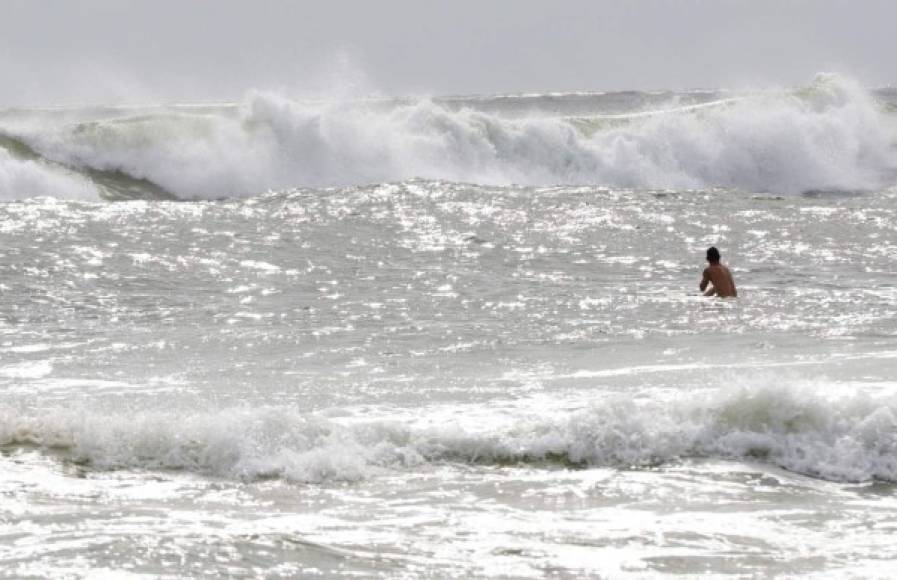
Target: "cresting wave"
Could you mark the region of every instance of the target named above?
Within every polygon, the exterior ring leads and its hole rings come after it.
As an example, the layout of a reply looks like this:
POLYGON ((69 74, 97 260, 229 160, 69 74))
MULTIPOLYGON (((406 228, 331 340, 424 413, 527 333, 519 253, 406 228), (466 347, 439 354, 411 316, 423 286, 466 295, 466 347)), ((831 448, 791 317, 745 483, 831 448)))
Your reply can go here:
MULTIPOLYGON (((238 105, 87 109, 80 111, 9 111, 0 113, 0 200, 48 195, 60 198, 154 198, 209 199, 253 195, 273 189, 358 185, 421 178, 495 185, 594 184, 614 187, 691 189, 723 187, 762 192, 795 193, 813 190, 866 190, 890 186, 897 181, 897 126, 888 106, 850 80, 823 74, 804 90, 751 93, 695 105, 661 106, 645 111, 638 93, 630 94, 630 113, 611 112, 598 95, 589 114, 558 115, 558 96, 526 97, 527 115, 506 96, 483 108, 474 98, 461 105, 444 100, 303 102, 257 92, 238 105)), ((693 95, 684 93, 676 97, 687 102, 693 95)))
POLYGON ((700 397, 689 401, 639 404, 621 398, 603 401, 565 418, 504 417, 487 428, 433 427, 419 422, 330 419, 283 408, 236 409, 204 414, 139 413, 129 417, 70 410, 30 417, 11 409, 0 410, 0 446, 36 445, 97 469, 184 470, 203 474, 250 480, 274 477, 296 482, 350 481, 372 477, 386 469, 405 469, 431 462, 490 464, 528 463, 535 466, 550 462, 573 466, 636 467, 661 464, 683 458, 725 458, 764 461, 798 473, 834 481, 897 480, 897 398, 849 397, 833 400, 802 388, 777 385, 700 397))

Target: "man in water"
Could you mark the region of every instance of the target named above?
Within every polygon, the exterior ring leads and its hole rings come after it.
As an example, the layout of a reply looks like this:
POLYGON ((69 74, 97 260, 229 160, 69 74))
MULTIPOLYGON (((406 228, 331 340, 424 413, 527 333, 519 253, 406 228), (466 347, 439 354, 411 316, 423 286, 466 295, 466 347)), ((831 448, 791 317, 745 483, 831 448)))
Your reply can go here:
POLYGON ((720 254, 716 247, 710 247, 707 251, 706 258, 710 265, 704 270, 702 279, 699 287, 705 296, 736 297, 737 293, 733 277, 729 269, 724 265, 720 263, 720 254), (707 289, 709 283, 711 287, 707 289))

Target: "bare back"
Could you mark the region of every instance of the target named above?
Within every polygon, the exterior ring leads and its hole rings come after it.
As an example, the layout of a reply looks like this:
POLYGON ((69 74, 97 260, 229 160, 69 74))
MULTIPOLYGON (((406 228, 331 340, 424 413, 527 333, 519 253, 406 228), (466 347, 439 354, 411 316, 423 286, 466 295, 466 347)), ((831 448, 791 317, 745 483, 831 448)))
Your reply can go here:
POLYGON ((733 277, 729 269, 720 263, 712 263, 704 270, 702 281, 700 285, 701 292, 706 290, 709 282, 712 287, 704 293, 708 296, 737 297, 737 292, 733 277))

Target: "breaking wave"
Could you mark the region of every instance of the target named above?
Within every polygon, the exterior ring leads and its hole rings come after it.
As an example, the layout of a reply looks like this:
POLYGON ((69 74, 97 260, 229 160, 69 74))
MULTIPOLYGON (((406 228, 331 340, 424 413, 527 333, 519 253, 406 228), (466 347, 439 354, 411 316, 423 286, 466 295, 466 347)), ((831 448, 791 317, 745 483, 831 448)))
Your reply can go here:
POLYGON ((0 410, 0 446, 36 445, 97 469, 181 470, 236 479, 280 478, 295 482, 351 481, 367 478, 389 469, 406 469, 432 462, 499 465, 522 463, 537 467, 547 462, 571 466, 639 467, 666 463, 684 458, 716 458, 764 461, 801 474, 836 481, 897 480, 897 398, 846 397, 835 400, 797 387, 775 386, 741 390, 671 403, 654 402, 639 404, 624 398, 606 400, 567 417, 507 417, 477 422, 477 427, 445 426, 444 420, 374 421, 324 417, 284 408, 232 409, 208 414, 145 412, 127 416, 67 410, 31 417, 11 409, 0 410))
POLYGON ((447 100, 303 102, 257 92, 238 105, 112 109, 62 115, 7 112, 0 116, 0 200, 46 195, 64 198, 105 197, 208 199, 252 195, 273 189, 356 185, 422 178, 495 185, 581 184, 631 188, 695 189, 721 187, 764 192, 791 193, 815 190, 858 191, 893 185, 897 171, 895 116, 869 92, 845 78, 823 75, 803 90, 752 93, 704 103, 639 110, 638 93, 629 95, 634 111, 608 114, 597 96, 591 114, 559 115, 553 107, 559 97, 546 97, 541 110, 538 99, 526 96, 529 112, 522 115, 510 96, 483 108, 474 98, 460 105, 447 100))

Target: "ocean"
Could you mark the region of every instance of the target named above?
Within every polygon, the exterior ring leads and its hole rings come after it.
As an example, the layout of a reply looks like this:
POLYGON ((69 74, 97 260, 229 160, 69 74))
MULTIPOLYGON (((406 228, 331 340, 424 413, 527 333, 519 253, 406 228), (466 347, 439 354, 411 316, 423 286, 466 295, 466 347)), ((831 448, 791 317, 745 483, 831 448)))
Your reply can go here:
POLYGON ((256 91, 239 102, 3 109, 0 119, 0 576, 12 578, 356 577, 637 578, 661 576, 866 578, 891 576, 897 552, 897 89, 866 89, 843 77, 821 75, 805 88, 747 91, 718 90, 312 100, 256 91), (738 299, 704 298, 698 290, 707 247, 718 246, 738 285, 738 299))

